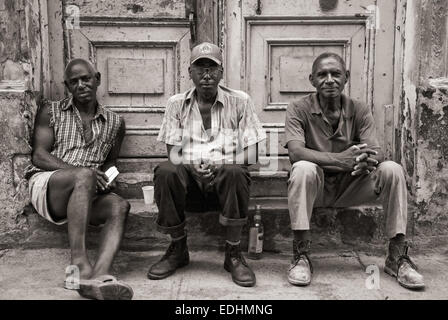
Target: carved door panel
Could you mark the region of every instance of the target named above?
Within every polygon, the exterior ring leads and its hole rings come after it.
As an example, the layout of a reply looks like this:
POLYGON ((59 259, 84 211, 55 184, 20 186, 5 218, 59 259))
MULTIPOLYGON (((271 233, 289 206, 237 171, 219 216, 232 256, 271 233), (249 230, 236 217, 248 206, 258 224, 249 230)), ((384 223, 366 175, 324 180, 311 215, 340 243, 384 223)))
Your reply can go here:
MULTIPOLYGON (((49 12, 51 17, 63 14, 64 18, 63 32, 50 28, 50 34, 64 38, 65 53, 52 58, 59 70, 53 70, 54 78, 61 78, 64 63, 73 58, 86 58, 93 62, 102 76, 102 82, 97 93, 99 101, 125 118, 127 128, 120 155, 122 164, 127 162, 129 171, 133 170, 150 172, 157 158, 166 157, 165 144, 155 141, 162 121, 166 102, 173 94, 184 91, 191 86, 188 74, 190 51, 190 32, 188 20, 185 16, 185 0, 158 1, 154 0, 136 1, 125 0, 97 1, 73 0, 60 3, 52 2, 49 6, 49 12), (129 168, 139 163, 139 168, 129 168)), ((53 92, 61 92, 62 80, 55 84, 53 92)), ((60 51, 64 44, 60 43, 54 48, 60 51)))
POLYGON ((369 0, 352 1, 322 0, 294 0, 286 1, 262 0, 231 0, 226 2, 225 11, 225 33, 224 43, 226 54, 225 80, 228 86, 246 90, 254 100, 258 113, 270 138, 265 151, 269 154, 275 154, 274 148, 278 149, 279 157, 288 168, 287 150, 283 148, 285 111, 289 102, 315 90, 310 84, 308 78, 314 58, 322 52, 331 51, 340 54, 344 59, 351 73, 351 77, 345 89, 345 93, 368 104, 373 111, 378 130, 379 140, 384 143, 384 106, 392 103, 393 95, 393 61, 395 10, 395 1, 369 0), (270 146, 270 140, 277 139, 277 134, 280 141, 270 146))

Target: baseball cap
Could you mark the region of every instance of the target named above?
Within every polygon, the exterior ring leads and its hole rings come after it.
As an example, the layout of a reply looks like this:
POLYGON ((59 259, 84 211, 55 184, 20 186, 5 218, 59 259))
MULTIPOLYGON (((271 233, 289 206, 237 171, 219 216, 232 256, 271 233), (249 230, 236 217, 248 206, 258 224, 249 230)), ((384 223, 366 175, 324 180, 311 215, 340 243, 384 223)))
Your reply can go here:
POLYGON ((196 61, 200 59, 205 58, 209 59, 215 62, 219 65, 222 65, 222 56, 221 49, 217 46, 214 44, 206 42, 204 42, 192 48, 190 63, 192 64, 196 61))

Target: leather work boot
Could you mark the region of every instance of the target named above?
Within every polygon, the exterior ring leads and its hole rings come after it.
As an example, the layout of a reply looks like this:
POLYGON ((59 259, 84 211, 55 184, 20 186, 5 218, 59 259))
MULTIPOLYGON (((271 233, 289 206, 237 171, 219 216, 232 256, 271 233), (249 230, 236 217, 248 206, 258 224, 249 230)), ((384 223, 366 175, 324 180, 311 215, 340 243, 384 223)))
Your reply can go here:
POLYGON ((187 236, 184 237, 176 241, 172 241, 166 252, 159 262, 157 262, 151 266, 147 274, 147 278, 154 280, 159 280, 167 277, 174 273, 177 269, 182 267, 188 265, 189 261, 189 254, 187 244, 187 236))
POLYGON ((225 252, 225 256, 224 269, 231 273, 232 279, 235 283, 241 286, 246 287, 250 287, 254 286, 256 282, 256 278, 254 273, 248 265, 244 257, 241 253, 240 249, 240 245, 231 245, 226 242, 225 252))
POLYGON ((294 256, 289 268, 288 275, 288 280, 291 284, 301 286, 308 286, 311 282, 311 273, 313 272, 313 268, 310 260, 308 256, 308 252, 310 251, 310 247, 311 241, 309 240, 303 241, 299 241, 293 240, 293 252, 294 256))
POLYGON ((408 255, 408 250, 409 246, 407 242, 400 244, 393 244, 391 241, 389 244, 389 253, 386 259, 385 264, 384 271, 388 274, 392 276, 397 278, 398 283, 402 286, 409 289, 422 289, 425 287, 424 280, 423 276, 416 270, 418 270, 417 266, 413 263, 408 255))

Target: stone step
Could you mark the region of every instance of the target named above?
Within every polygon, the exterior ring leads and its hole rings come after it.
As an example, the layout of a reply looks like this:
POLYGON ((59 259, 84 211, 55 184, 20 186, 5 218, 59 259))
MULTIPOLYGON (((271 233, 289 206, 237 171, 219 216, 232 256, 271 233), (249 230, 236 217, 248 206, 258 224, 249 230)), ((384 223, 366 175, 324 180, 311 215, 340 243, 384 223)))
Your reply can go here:
MULTIPOLYGON (((138 172, 153 173, 155 167, 162 162, 167 161, 167 157, 155 158, 119 158, 117 164, 118 170, 122 173, 133 173, 138 172)), ((279 156, 275 157, 265 156, 260 156, 258 163, 250 166, 249 169, 251 171, 257 171, 261 170, 266 171, 290 171, 290 164, 288 156, 279 156)))
MULTIPOLYGON (((287 199, 282 197, 272 198, 251 198, 249 206, 249 221, 252 221, 255 210, 255 205, 261 205, 262 216, 265 224, 265 241, 264 246, 267 251, 282 251, 281 247, 288 243, 289 219, 287 203, 287 199), (274 228, 267 227, 267 225, 273 226, 274 228)), ((195 212, 185 212, 186 220, 186 229, 189 236, 189 243, 198 247, 219 247, 222 243, 225 236, 225 229, 219 222, 219 217, 220 211, 195 212)), ((131 205, 131 209, 127 229, 125 235, 125 240, 136 244, 141 239, 152 239, 156 243, 160 243, 169 239, 164 235, 156 231, 156 221, 158 214, 158 207, 154 204, 145 204, 142 199, 128 199, 131 205)), ((247 239, 248 229, 246 224, 243 230, 242 244, 243 248, 247 248, 247 239)))
MULTIPOLYGON (((252 182, 251 189, 251 197, 287 197, 287 181, 288 171, 251 171, 252 182)), ((139 199, 143 198, 142 187, 148 185, 153 185, 153 173, 145 172, 126 172, 120 174, 117 178, 117 186, 116 193, 127 199, 132 199, 134 198, 139 199)))
MULTIPOLYGON (((326 248, 374 248, 384 249, 384 217, 383 212, 378 206, 367 206, 348 208, 319 208, 314 210, 311 223, 313 247, 317 249, 326 248)), ((291 230, 287 201, 286 197, 254 197, 250 199, 248 219, 249 224, 253 218, 255 205, 259 203, 262 207, 261 215, 264 226, 264 250, 271 252, 290 252, 293 238, 291 230)), ((131 205, 131 211, 128 219, 122 243, 122 250, 132 251, 149 250, 156 248, 166 248, 169 242, 169 237, 156 231, 156 221, 158 214, 157 206, 144 204, 143 199, 128 199, 131 205)), ((36 213, 32 208, 28 207, 27 213, 22 217, 26 220, 21 234, 14 234, 0 239, 0 248, 20 247, 25 248, 68 248, 67 225, 57 226, 46 221, 36 213)), ((190 247, 200 249, 222 247, 225 239, 225 228, 219 224, 219 211, 208 211, 204 212, 186 212, 186 226, 190 247)), ((101 228, 95 227, 89 227, 87 242, 89 248, 97 248, 100 237, 101 228)), ((247 224, 242 230, 242 249, 247 251, 248 229, 247 224)))
MULTIPOLYGON (((382 246, 384 219, 383 210, 378 206, 373 205, 347 208, 316 208, 311 219, 312 239, 315 247, 339 247, 344 244, 349 246, 366 247, 373 245, 382 246)), ((248 224, 252 222, 256 204, 261 205, 261 212, 264 229, 264 250, 272 252, 283 252, 291 250, 292 236, 287 197, 254 197, 250 199, 249 208, 248 224)), ((124 241, 125 245, 134 249, 143 248, 150 242, 154 245, 164 245, 168 243, 168 237, 156 231, 156 221, 158 214, 158 207, 154 204, 145 204, 142 199, 127 199, 132 204, 124 241)), ((221 211, 207 211, 205 212, 186 212, 186 227, 189 237, 189 244, 198 247, 221 247, 225 234, 225 228, 219 224, 218 216, 221 211)), ((246 250, 248 238, 248 225, 243 227, 242 247, 246 250)))
MULTIPOLYGON (((148 123, 154 123, 156 120, 153 113, 146 113, 138 117, 139 120, 134 119, 129 122, 129 119, 125 122, 134 124, 127 127, 126 131, 120 152, 120 157, 139 157, 143 158, 148 157, 163 157, 166 153, 166 144, 157 140, 158 133, 161 128, 157 125, 148 125, 148 123), (146 119, 146 123, 135 124, 136 121, 143 120, 145 116, 153 117, 150 119, 146 119)), ((285 136, 284 129, 278 128, 266 128, 266 133, 267 139, 259 143, 259 150, 264 154, 272 154, 284 156, 288 154, 288 150, 283 147, 283 141, 285 141, 285 136)), ((136 113, 132 112, 135 117, 136 113)))
MULTIPOLYGON (((278 213, 283 212, 287 212, 288 208, 287 198, 281 197, 261 197, 257 198, 251 198, 249 204, 249 211, 251 212, 255 210, 255 205, 261 205, 261 209, 265 212, 270 211, 274 211, 278 213)), ((150 204, 146 204, 143 199, 127 199, 131 206, 130 215, 135 215, 143 217, 148 217, 150 218, 158 215, 158 206, 154 203, 150 204)))

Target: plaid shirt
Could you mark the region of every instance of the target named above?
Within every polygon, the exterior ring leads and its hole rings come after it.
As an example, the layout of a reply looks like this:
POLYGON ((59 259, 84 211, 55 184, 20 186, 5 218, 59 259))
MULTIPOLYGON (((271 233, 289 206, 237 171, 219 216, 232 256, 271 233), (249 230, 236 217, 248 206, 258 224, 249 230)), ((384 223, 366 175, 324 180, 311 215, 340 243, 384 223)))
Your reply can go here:
POLYGON ((173 95, 168 101, 162 124, 157 140, 168 144, 182 147, 182 155, 184 160, 197 162, 202 160, 209 161, 219 161, 232 160, 234 155, 240 152, 245 148, 266 139, 266 134, 260 123, 250 96, 241 91, 229 89, 223 86, 218 86, 217 98, 211 109, 211 127, 208 133, 204 128, 202 117, 196 100, 195 87, 182 94, 173 95))
MULTIPOLYGON (((84 167, 97 168, 103 165, 112 147, 121 124, 121 120, 120 116, 98 104, 96 114, 91 122, 92 138, 89 142, 85 140, 84 132, 81 117, 78 110, 72 103, 72 98, 67 98, 60 101, 54 102, 49 106, 50 122, 49 126, 53 128, 55 140, 51 152, 52 155, 62 160, 68 164, 78 167, 84 167)), ((26 170, 25 178, 30 178, 34 173, 45 171, 32 165, 30 165, 26 170)))

